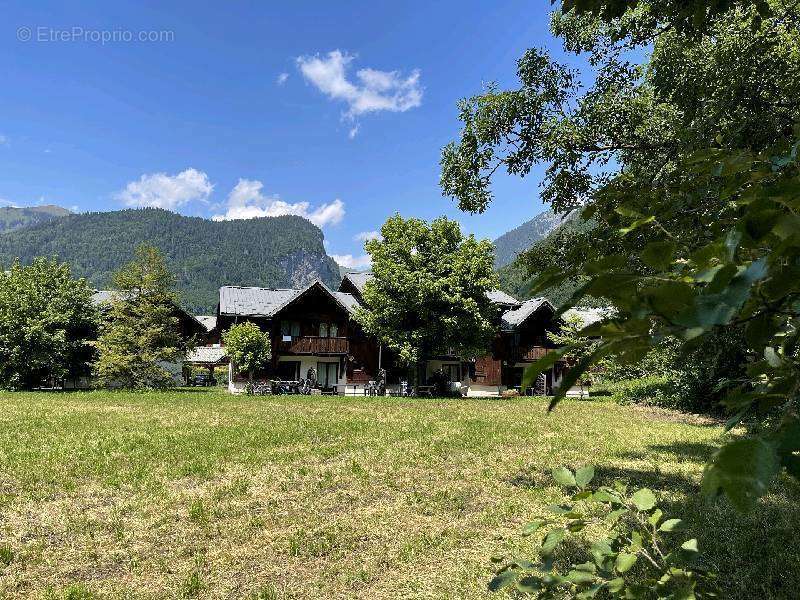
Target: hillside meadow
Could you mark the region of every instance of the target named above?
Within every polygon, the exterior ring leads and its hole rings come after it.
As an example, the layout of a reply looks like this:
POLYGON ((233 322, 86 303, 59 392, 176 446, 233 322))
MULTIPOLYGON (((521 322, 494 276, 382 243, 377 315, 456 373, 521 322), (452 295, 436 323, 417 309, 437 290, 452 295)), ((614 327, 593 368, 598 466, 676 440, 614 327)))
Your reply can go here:
MULTIPOLYGON (((554 466, 595 464, 602 482, 618 478, 655 489, 666 513, 687 519, 705 557, 705 566, 718 571, 725 598, 794 598, 800 585, 800 562, 796 534, 800 527, 800 489, 786 480, 764 497, 757 512, 742 517, 723 501, 709 504, 697 497, 703 462, 722 440, 720 426, 695 417, 599 402, 567 401, 547 415, 545 399, 477 400, 370 399, 331 397, 234 397, 214 390, 177 391, 166 393, 3 393, 0 415, 0 598, 488 598, 493 556, 533 557, 537 539, 519 536, 521 527, 562 496, 548 474, 554 466)), ((583 552, 580 536, 565 545, 563 552, 583 552)))

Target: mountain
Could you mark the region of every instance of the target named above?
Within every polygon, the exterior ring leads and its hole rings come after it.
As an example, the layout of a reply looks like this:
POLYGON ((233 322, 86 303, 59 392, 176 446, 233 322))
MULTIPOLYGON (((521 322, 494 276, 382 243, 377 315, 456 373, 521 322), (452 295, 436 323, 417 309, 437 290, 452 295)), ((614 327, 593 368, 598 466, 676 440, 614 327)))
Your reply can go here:
POLYGON ((23 263, 28 263, 38 256, 55 256, 72 265, 74 275, 86 277, 96 288, 108 288, 113 271, 132 259, 134 248, 141 243, 150 243, 161 250, 176 277, 185 307, 198 313, 207 313, 213 310, 218 300, 218 288, 223 285, 248 285, 268 287, 297 287, 317 278, 332 286, 337 286, 340 280, 338 264, 324 252, 322 230, 297 215, 217 222, 197 217, 189 217, 159 209, 148 208, 96 213, 72 214, 0 235, 0 269, 8 265, 18 256, 23 263))
POLYGON ((497 238, 494 242, 495 248, 495 268, 500 268, 512 263, 517 256, 554 230, 564 221, 564 217, 547 210, 528 221, 497 238))
POLYGON ((70 211, 61 207, 52 205, 42 205, 44 206, 26 207, 0 207, 0 234, 45 222, 71 214, 70 211))

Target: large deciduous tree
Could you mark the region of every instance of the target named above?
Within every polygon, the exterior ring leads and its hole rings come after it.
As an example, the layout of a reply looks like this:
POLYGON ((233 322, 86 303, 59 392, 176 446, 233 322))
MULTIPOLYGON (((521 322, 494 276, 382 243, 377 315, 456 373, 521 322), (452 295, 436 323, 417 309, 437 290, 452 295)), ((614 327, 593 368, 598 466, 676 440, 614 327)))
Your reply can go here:
POLYGON ((387 220, 381 229, 381 238, 366 242, 366 249, 372 260, 372 277, 364 289, 365 308, 357 312, 357 317, 366 331, 394 350, 405 365, 417 365, 416 377, 425 360, 437 355, 451 353, 466 357, 475 356, 484 352, 494 332, 496 314, 486 294, 498 284, 493 268, 494 252, 490 242, 463 236, 459 224, 443 217, 428 223, 419 219, 404 219, 397 215, 387 220))
MULTIPOLYGON (((609 299, 617 308, 616 318, 583 330, 584 334, 602 336, 603 342, 565 377, 562 391, 591 364, 612 353, 619 361, 636 362, 663 339, 676 338, 687 355, 732 328, 742 333, 744 359, 733 376, 715 383, 733 416, 729 425, 754 423, 753 436, 731 441, 716 454, 707 470, 703 488, 712 495, 722 489, 739 508, 751 505, 782 468, 800 477, 800 219, 800 129, 800 10, 797 2, 777 0, 757 4, 653 1, 577 0, 552 18, 552 31, 563 38, 565 50, 586 55, 594 72, 585 75, 552 60, 546 52, 531 49, 517 64, 521 87, 503 92, 493 85, 483 95, 461 102, 462 136, 442 152, 442 187, 466 210, 483 212, 491 201, 490 179, 497 169, 524 176, 537 164, 547 164, 542 195, 558 212, 582 206, 582 218, 597 221, 591 235, 577 240, 552 268, 546 268, 534 287, 541 290, 570 280, 582 282, 566 306, 588 295, 609 299)), ((531 375, 559 358, 560 350, 534 366, 531 375)))
POLYGON ((28 389, 42 384, 87 375, 93 351, 91 344, 97 329, 97 312, 92 302, 92 291, 84 279, 73 279, 68 265, 44 258, 38 258, 28 267, 15 262, 9 271, 0 271, 0 387, 11 389, 28 389))
POLYGON ((161 389, 174 385, 174 375, 168 367, 183 358, 194 342, 182 336, 176 311, 178 299, 175 289, 175 279, 157 248, 141 244, 135 251, 135 259, 113 275, 114 289, 97 344, 99 355, 95 367, 98 382, 103 386, 137 389, 161 389))

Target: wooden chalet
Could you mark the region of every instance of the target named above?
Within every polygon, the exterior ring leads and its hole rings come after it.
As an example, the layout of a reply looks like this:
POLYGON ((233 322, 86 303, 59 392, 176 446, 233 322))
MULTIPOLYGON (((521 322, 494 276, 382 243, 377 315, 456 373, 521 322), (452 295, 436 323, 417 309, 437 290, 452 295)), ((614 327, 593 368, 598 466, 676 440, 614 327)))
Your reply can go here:
MULTIPOLYGON (((295 381, 306 377, 313 366, 322 390, 343 393, 348 385, 356 389, 376 379, 379 366, 380 351, 377 345, 363 333, 353 317, 359 301, 350 293, 331 290, 318 279, 302 289, 275 289, 231 286, 221 287, 215 329, 217 333, 226 330, 234 324, 251 321, 270 334, 273 351, 272 362, 264 372, 255 374, 259 378, 271 378, 295 381)), ((232 365, 230 391, 240 391, 246 382, 244 376, 237 374, 232 365)))

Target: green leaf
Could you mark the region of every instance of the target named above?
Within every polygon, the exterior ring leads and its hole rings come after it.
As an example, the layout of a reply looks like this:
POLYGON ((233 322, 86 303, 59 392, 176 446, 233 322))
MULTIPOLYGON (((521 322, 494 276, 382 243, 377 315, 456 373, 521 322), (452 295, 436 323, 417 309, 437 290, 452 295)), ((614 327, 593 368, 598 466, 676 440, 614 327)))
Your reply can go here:
POLYGON ((680 519, 669 519, 663 522, 659 528, 660 531, 667 532, 674 532, 681 531, 686 528, 684 522, 680 519))
POLYGON ((637 555, 633 554, 624 553, 620 553, 617 557, 615 562, 615 566, 616 570, 620 573, 624 573, 631 569, 637 560, 637 555))
POLYGON ((595 471, 593 466, 589 465, 590 466, 585 466, 579 469, 575 472, 575 480, 578 487, 583 488, 591 482, 595 475, 595 471))
POLYGON ((780 463, 775 445, 756 437, 736 440, 724 446, 716 452, 705 471, 702 484, 702 492, 708 497, 716 496, 721 491, 726 495, 737 509, 744 511, 751 509, 759 497, 763 495, 779 471, 780 463))
POLYGON ((511 569, 507 569, 500 572, 489 582, 488 587, 489 591, 495 592, 505 588, 514 583, 518 576, 517 572, 511 569))
POLYGON ((595 579, 595 575, 592 573, 580 570, 572 570, 567 573, 566 579, 571 582, 577 584, 584 584, 593 582, 595 579))
POLYGON ((631 496, 631 500, 639 511, 649 511, 655 506, 656 500, 655 496, 651 490, 647 488, 642 488, 636 492, 631 496))
POLYGON ((541 549, 541 554, 544 556, 550 556, 561 541, 562 541, 565 535, 565 530, 562 528, 558 528, 550 531, 544 538, 541 549))
POLYGON ((662 509, 656 509, 651 515, 648 519, 648 523, 654 527, 658 524, 660 520, 663 515, 662 509))
POLYGON ((676 245, 673 241, 657 241, 647 244, 640 254, 642 261, 646 265, 656 270, 664 270, 671 264, 676 245))
POLYGON ((610 593, 616 593, 621 592, 625 585, 625 580, 622 578, 616 578, 609 581, 608 580, 607 587, 610 593))
POLYGON ((521 388, 523 393, 531 387, 541 373, 551 368, 569 350, 568 346, 546 354, 541 358, 527 367, 523 374, 521 388))
POLYGON ((576 485, 576 480, 575 475, 566 467, 562 466, 557 468, 553 469, 552 474, 556 482, 561 485, 567 487, 571 487, 576 485))
POLYGON ((546 522, 545 520, 535 520, 525 526, 522 531, 522 536, 527 536, 531 535, 540 529, 546 522))

